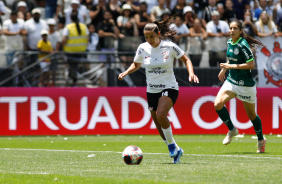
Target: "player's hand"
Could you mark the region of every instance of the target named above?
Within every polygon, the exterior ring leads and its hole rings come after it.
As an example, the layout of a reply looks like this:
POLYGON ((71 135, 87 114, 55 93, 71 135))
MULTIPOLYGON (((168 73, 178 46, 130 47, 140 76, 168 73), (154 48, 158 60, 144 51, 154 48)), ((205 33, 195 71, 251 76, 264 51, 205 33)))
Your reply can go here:
POLYGON ((125 72, 121 73, 120 73, 118 77, 119 80, 124 80, 122 79, 126 76, 125 72))
POLYGON ((220 68, 223 69, 232 69, 232 65, 227 63, 220 63, 220 68))
POLYGON ((199 80, 197 76, 193 74, 194 75, 189 75, 189 82, 193 82, 191 83, 195 82, 193 83, 199 83, 199 80))
POLYGON ((222 82, 226 79, 225 75, 225 71, 221 70, 218 76, 219 80, 222 82))

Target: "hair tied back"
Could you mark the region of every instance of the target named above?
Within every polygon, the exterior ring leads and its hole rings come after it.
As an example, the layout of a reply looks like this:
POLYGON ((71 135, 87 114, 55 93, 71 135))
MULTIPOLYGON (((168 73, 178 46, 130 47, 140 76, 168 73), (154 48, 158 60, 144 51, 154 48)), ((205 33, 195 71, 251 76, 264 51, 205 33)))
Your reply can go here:
POLYGON ((153 23, 157 25, 157 26, 159 29, 160 25, 158 21, 153 21, 153 23))

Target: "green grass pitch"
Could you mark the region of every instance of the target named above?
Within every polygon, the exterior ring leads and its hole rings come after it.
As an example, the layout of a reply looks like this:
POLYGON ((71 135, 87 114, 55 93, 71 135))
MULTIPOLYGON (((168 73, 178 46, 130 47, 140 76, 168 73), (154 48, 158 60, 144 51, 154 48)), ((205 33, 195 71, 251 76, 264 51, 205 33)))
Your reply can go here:
POLYGON ((282 137, 275 135, 267 135, 266 153, 262 154, 256 154, 256 141, 252 135, 246 135, 243 137, 234 138, 231 144, 226 146, 221 144, 225 135, 175 135, 174 137, 180 147, 184 148, 184 154, 181 160, 181 164, 171 164, 173 159, 168 156, 168 149, 159 136, 155 135, 128 135, 124 136, 112 135, 104 136, 44 136, 22 137, 0 137, 0 183, 7 184, 21 184, 30 183, 35 184, 56 183, 77 184, 92 183, 97 184, 101 183, 112 184, 156 184, 165 183, 169 184, 180 183, 240 183, 244 184, 249 183, 282 183, 282 137), (122 152, 128 145, 137 145, 143 150, 143 160, 140 165, 125 165, 122 158, 122 152))

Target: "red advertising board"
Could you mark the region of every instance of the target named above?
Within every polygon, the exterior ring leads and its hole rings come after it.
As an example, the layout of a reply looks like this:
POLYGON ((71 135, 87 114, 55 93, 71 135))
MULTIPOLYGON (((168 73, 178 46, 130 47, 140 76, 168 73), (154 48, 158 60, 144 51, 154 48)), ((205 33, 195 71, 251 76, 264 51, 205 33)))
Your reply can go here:
MULTIPOLYGON (((142 87, 130 88, 126 87, 112 88, 107 88, 0 88, 0 135, 4 136, 13 135, 81 135, 104 134, 158 134, 150 115, 147 105, 146 96, 146 88, 142 87)), ((224 134, 228 131, 226 127, 218 117, 214 109, 213 104, 214 100, 219 88, 209 87, 181 87, 177 101, 174 107, 168 115, 171 122, 174 134, 224 134)), ((257 88, 257 111, 262 121, 263 129, 263 134, 282 134, 282 88, 257 88)), ((236 99, 233 99, 225 105, 230 113, 231 119, 235 126, 239 129, 240 133, 251 134, 255 133, 244 109, 242 102, 236 99)))

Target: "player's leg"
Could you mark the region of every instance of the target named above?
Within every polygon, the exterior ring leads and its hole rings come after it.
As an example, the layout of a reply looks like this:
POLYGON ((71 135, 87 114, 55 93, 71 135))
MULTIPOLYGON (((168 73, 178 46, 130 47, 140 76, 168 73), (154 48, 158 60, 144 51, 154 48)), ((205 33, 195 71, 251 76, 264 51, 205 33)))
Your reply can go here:
POLYGON ((255 103, 253 103, 243 102, 245 110, 246 110, 248 117, 251 121, 253 124, 254 129, 258 138, 257 148, 257 152, 260 153, 264 153, 265 151, 265 146, 266 140, 264 136, 263 137, 262 129, 262 125, 260 117, 256 114, 255 107, 255 103))
POLYGON ((163 132, 163 135, 166 141, 167 145, 174 144, 175 144, 175 142, 173 138, 171 126, 169 121, 167 117, 167 115, 170 109, 173 105, 173 104, 172 100, 168 97, 167 96, 163 96, 159 98, 156 114, 156 124, 157 128, 160 127, 161 132, 163 132))
POLYGON ((167 115, 169 111, 173 105, 173 102, 171 98, 167 96, 161 96, 158 103, 157 113, 156 111, 157 119, 158 121, 161 126, 163 132, 168 145, 169 153, 170 157, 177 157, 178 162, 173 162, 175 163, 179 163, 180 157, 182 156, 183 152, 184 151, 180 148, 178 146, 175 141, 173 137, 172 129, 169 121, 167 115))
POLYGON ((163 133, 161 126, 158 121, 156 113, 156 111, 150 111, 151 113, 152 118, 160 135, 165 143, 167 144, 167 142, 163 133))
POLYGON ((227 109, 224 105, 230 100, 236 96, 236 94, 230 91, 226 90, 222 88, 221 88, 217 95, 214 103, 214 107, 217 113, 221 119, 227 126, 230 129, 228 130, 233 130, 234 128, 234 126, 230 118, 229 113, 227 109))
POLYGON ((228 111, 226 107, 224 106, 226 102, 227 102, 236 96, 236 94, 230 91, 225 88, 227 84, 226 85, 226 81, 218 93, 214 103, 214 107, 217 113, 221 119, 228 128, 229 130, 226 137, 224 138, 223 143, 225 145, 230 144, 232 140, 232 138, 238 134, 239 133, 237 129, 238 128, 235 128, 230 118, 229 112, 228 111))
POLYGON ((161 93, 149 93, 147 92, 148 109, 149 109, 153 120, 160 135, 165 143, 167 144, 166 141, 165 137, 162 130, 160 123, 158 121, 156 113, 158 105, 158 101, 161 96, 161 93))
MULTIPOLYGON (((163 130, 159 122, 158 121, 156 113, 156 111, 151 111, 151 115, 153 119, 157 129, 164 142, 167 146, 169 145, 167 141, 163 132, 163 130)), ((176 143, 175 143, 177 151, 177 155, 174 158, 173 164, 174 163, 180 163, 180 159, 184 152, 181 148, 180 149, 176 143)))
MULTIPOLYGON (((168 144, 164 135, 163 130, 161 126, 158 121, 156 114, 156 111, 151 111, 151 115, 153 119, 157 129, 165 144, 168 146, 170 144, 168 144)), ((180 163, 180 159, 184 152, 183 149, 181 149, 175 142, 176 148, 178 150, 177 154, 174 158, 173 164, 174 163, 180 163)))
POLYGON ((174 153, 176 149, 177 153, 175 157, 174 158, 177 162, 174 161, 174 163, 178 163, 180 162, 180 158, 183 154, 183 150, 180 148, 178 146, 175 142, 172 135, 172 131, 170 125, 170 123, 167 117, 168 112, 173 105, 176 101, 178 95, 178 91, 174 90, 165 90, 164 92, 158 93, 147 93, 147 96, 149 108, 151 112, 151 115, 157 128, 160 135, 163 139, 166 144, 169 148, 169 151, 173 146, 173 149, 174 153), (172 143, 172 144, 167 143, 169 142, 172 143), (164 127, 161 126, 163 125, 164 127))

